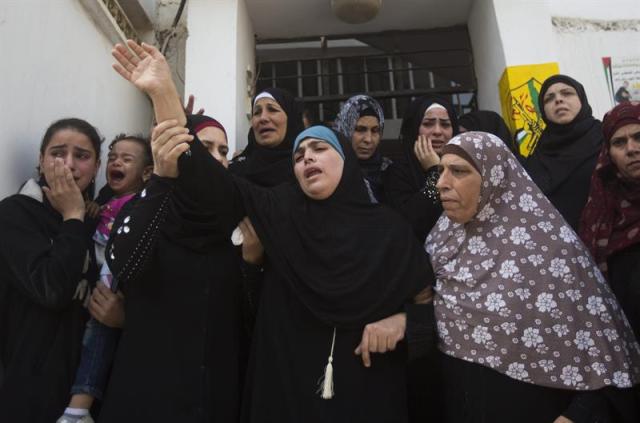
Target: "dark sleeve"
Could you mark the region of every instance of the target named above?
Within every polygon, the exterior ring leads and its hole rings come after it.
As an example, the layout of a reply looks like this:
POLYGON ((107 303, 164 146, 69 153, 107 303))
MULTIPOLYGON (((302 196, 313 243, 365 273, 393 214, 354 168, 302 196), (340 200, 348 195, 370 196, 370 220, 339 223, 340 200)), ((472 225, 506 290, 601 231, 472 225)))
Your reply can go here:
POLYGON ((57 310, 62 309, 69 305, 73 299, 78 284, 82 277, 83 269, 88 258, 88 241, 84 224, 81 220, 72 219, 62 222, 58 233, 53 239, 38 230, 39 225, 24 218, 23 210, 12 211, 5 207, 0 212, 0 226, 3 240, 0 244, 0 252, 10 273, 7 278, 16 288, 37 304, 49 309, 57 310))
POLYGON ((405 305, 406 319, 406 339, 407 343, 409 360, 411 360, 430 355, 436 348, 438 339, 433 302, 426 304, 409 304, 405 305))
POLYGON ((423 242, 443 212, 436 186, 439 175, 436 165, 429 169, 425 186, 416 191, 412 183, 409 171, 402 164, 394 163, 383 172, 383 179, 385 194, 388 204, 402 214, 412 226, 419 241, 423 242))
POLYGON ((253 265, 241 259, 241 269, 243 280, 243 286, 248 305, 254 315, 257 310, 258 303, 263 280, 263 265, 253 265))
MULTIPOLYGON (((247 185, 244 180, 236 181, 231 173, 209 153, 193 131, 190 120, 186 124, 194 138, 191 143, 189 151, 181 156, 178 161, 180 175, 176 182, 176 190, 185 202, 197 208, 199 212, 206 213, 214 217, 219 223, 219 227, 226 226, 230 234, 238 223, 246 214, 242 197, 237 185, 247 185)), ((250 186, 245 189, 250 190, 250 186)))
POLYGON ((196 137, 190 145, 189 151, 178 158, 179 178, 164 178, 154 175, 145 189, 134 199, 129 213, 121 212, 116 220, 106 252, 106 258, 113 275, 119 284, 129 284, 142 274, 153 252, 161 226, 169 212, 192 211, 199 213, 197 218, 216 223, 209 227, 229 235, 244 215, 242 198, 236 186, 234 179, 220 163, 212 157, 200 141, 196 137))
POLYGON ((594 391, 575 392, 569 407, 561 414, 575 423, 608 422, 635 422, 639 421, 637 399, 633 388, 629 389, 620 389, 612 387, 607 387, 594 391))
POLYGON ((120 284, 128 284, 135 280, 142 272, 154 250, 161 225, 167 214, 171 193, 175 183, 174 179, 160 177, 154 174, 144 189, 124 206, 116 218, 105 253, 107 262, 115 280, 120 284))
MULTIPOLYGON (((410 303, 405 305, 406 321, 406 336, 409 360, 431 355, 436 349, 438 338, 437 328, 433 300, 427 304, 418 304, 410 303)), ((435 275, 430 264, 430 260, 427 260, 427 266, 429 270, 430 281, 428 287, 435 285, 435 275)))
POLYGON ((264 275, 263 270, 265 269, 260 265, 254 265, 246 262, 240 258, 240 266, 242 274, 243 302, 242 300, 243 308, 244 324, 246 332, 250 335, 252 334, 255 324, 264 275))

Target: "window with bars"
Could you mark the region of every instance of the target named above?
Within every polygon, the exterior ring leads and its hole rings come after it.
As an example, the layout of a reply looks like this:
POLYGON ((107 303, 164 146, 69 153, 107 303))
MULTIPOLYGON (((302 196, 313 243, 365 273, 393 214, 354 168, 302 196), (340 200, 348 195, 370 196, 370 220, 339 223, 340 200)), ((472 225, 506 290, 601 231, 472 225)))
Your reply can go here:
MULTIPOLYGON (((459 115, 475 109, 475 87, 463 86, 446 77, 446 66, 429 66, 419 65, 407 59, 404 55, 373 54, 364 56, 354 56, 299 60, 267 61, 260 62, 256 93, 267 87, 280 87, 288 90, 304 100, 307 111, 321 122, 333 121, 343 101, 355 94, 366 93, 378 99, 384 107, 386 119, 401 119, 408 104, 416 96, 431 93, 449 96, 458 109, 459 115)), ((411 52, 412 58, 431 52, 411 52)))

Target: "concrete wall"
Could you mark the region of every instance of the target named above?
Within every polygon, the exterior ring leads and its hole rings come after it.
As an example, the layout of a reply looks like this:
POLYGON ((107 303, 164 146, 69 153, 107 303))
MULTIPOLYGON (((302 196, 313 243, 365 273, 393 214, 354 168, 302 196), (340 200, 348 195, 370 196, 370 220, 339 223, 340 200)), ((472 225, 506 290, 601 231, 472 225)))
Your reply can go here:
POLYGON ((637 0, 589 1, 564 0, 560 2, 552 2, 550 13, 553 17, 553 43, 557 46, 559 63, 561 72, 572 76, 584 85, 595 117, 600 119, 613 105, 607 86, 601 57, 640 57, 640 4, 637 0), (619 21, 613 26, 614 21, 619 21))
POLYGON ((252 106, 251 102, 254 86, 253 81, 256 75, 255 68, 255 40, 252 23, 244 0, 238 0, 238 6, 237 23, 238 27, 237 38, 236 73, 237 106, 236 125, 236 144, 235 149, 243 149, 247 143, 247 136, 250 126, 250 118, 252 106))
POLYGON ((502 44, 502 39, 497 22, 496 14, 493 0, 477 0, 473 2, 468 21, 468 27, 473 53, 474 65, 478 87, 478 108, 500 112, 500 101, 498 83, 506 65, 505 53, 502 44))
MULTIPOLYGON (((98 30, 78 1, 70 0, 43 1, 39 0, 0 1, 0 91, 0 122, 3 132, 0 142, 0 197, 14 193, 25 179, 35 175, 40 141, 49 123, 64 117, 79 117, 87 120, 97 127, 108 141, 121 132, 148 132, 151 120, 150 104, 147 99, 112 70, 111 43, 98 30)), ((98 186, 104 184, 104 167, 99 173, 98 186)))
POLYGON ((602 56, 640 56, 640 3, 636 0, 475 0, 469 15, 468 24, 473 50, 480 108, 501 111, 498 90, 498 82, 506 66, 558 62, 562 73, 569 74, 584 84, 596 117, 600 117, 612 106, 605 79, 601 60, 602 56), (610 21, 628 20, 622 25, 610 26, 610 21))
POLYGON ((193 94, 196 98, 196 108, 204 107, 206 114, 218 119, 226 128, 229 139, 230 152, 241 149, 246 143, 249 126, 246 115, 247 109, 247 88, 246 71, 248 66, 254 73, 254 45, 252 25, 243 0, 220 0, 215 2, 206 0, 193 0, 189 2, 188 19, 189 36, 187 40, 185 94, 193 94))

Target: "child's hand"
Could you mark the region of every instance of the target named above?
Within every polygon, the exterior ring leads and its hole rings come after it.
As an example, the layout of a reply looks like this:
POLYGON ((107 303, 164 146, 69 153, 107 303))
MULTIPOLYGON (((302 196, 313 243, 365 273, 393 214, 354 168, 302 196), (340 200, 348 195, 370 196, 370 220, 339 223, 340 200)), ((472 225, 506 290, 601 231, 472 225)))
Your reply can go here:
POLYGON ((124 302, 124 295, 119 291, 115 294, 103 282, 98 282, 92 293, 88 306, 91 316, 106 326, 114 328, 123 328, 125 319, 124 302))
POLYGON ((96 202, 89 200, 88 199, 85 203, 86 207, 86 215, 87 215, 92 218, 95 218, 99 215, 100 211, 100 207, 96 202))

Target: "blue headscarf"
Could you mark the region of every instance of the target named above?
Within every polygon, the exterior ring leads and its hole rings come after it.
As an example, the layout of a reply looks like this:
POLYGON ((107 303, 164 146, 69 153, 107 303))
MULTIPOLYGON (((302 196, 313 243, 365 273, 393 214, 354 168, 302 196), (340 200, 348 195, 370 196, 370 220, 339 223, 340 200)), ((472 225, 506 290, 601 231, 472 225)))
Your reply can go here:
POLYGON ((308 138, 318 139, 326 142, 336 150, 344 160, 345 159, 345 155, 341 145, 334 131, 322 125, 317 125, 308 128, 301 132, 295 139, 293 146, 292 154, 294 154, 301 142, 308 138))

